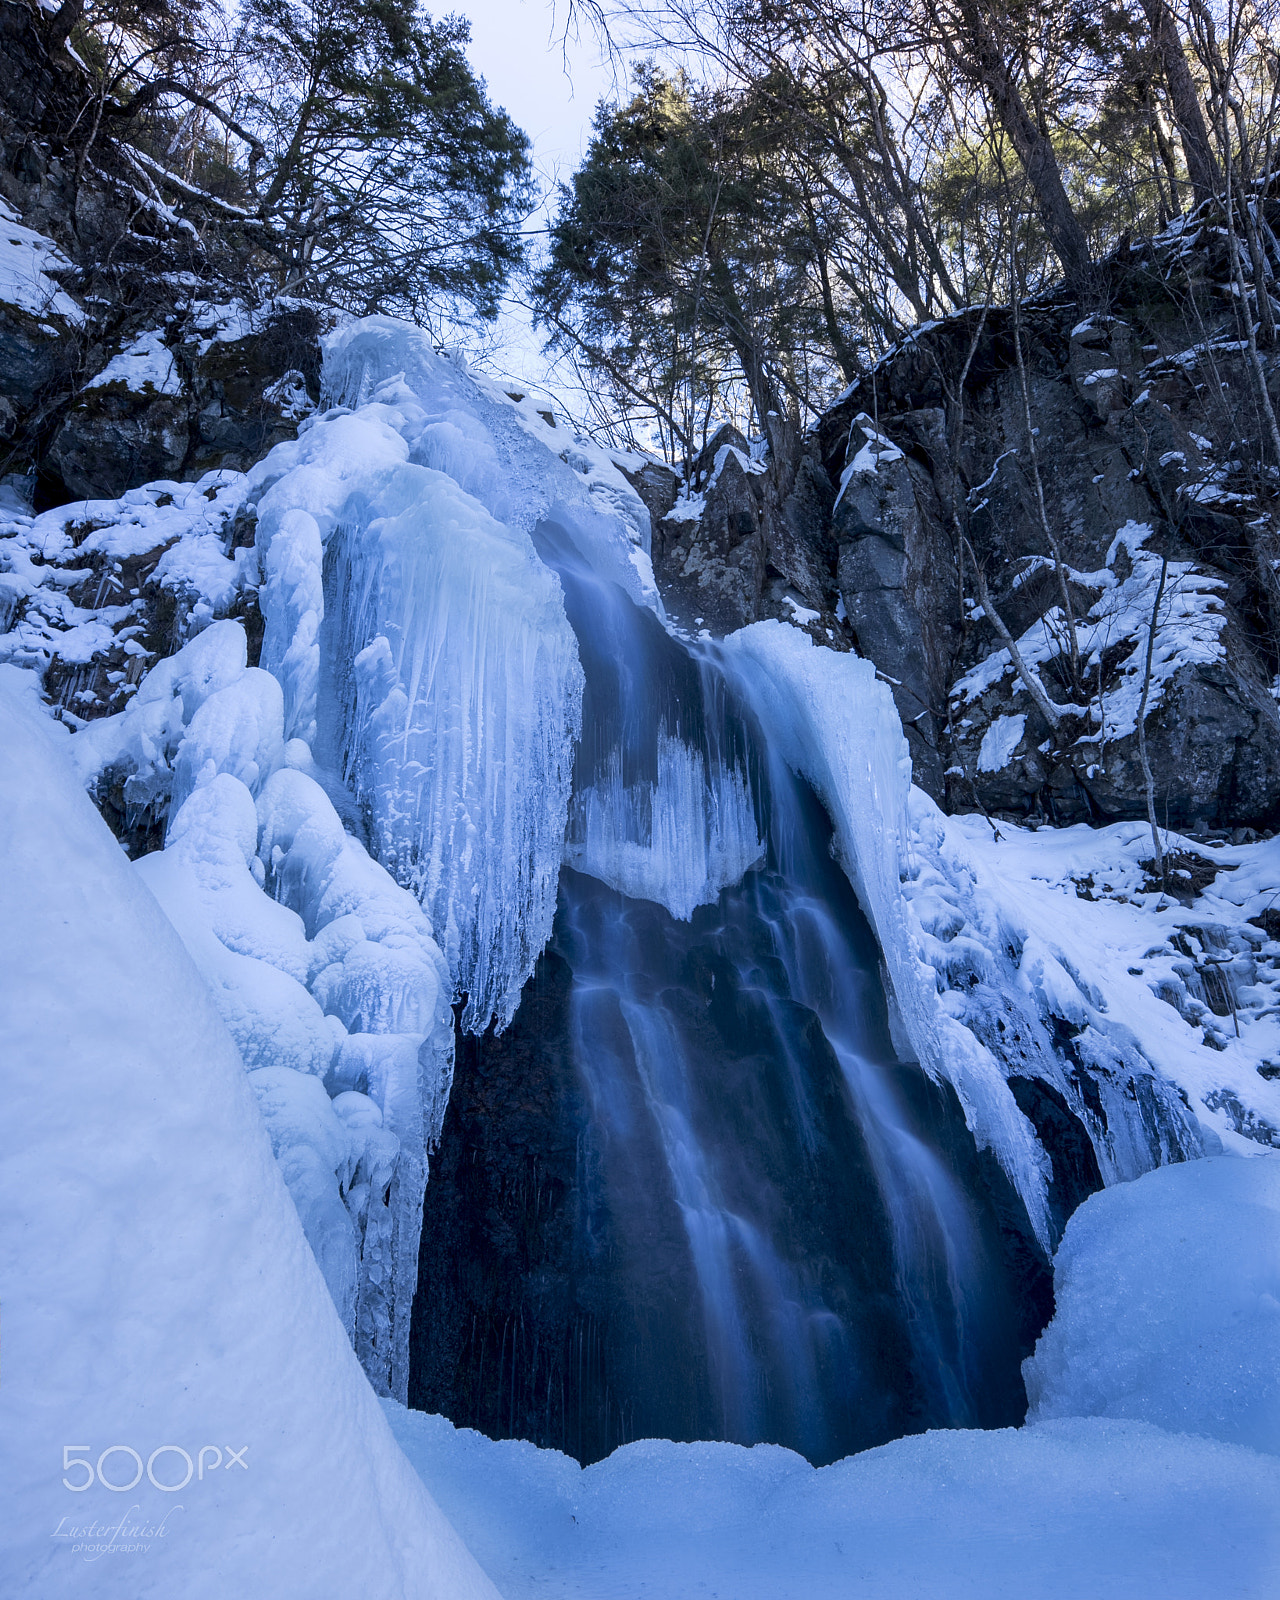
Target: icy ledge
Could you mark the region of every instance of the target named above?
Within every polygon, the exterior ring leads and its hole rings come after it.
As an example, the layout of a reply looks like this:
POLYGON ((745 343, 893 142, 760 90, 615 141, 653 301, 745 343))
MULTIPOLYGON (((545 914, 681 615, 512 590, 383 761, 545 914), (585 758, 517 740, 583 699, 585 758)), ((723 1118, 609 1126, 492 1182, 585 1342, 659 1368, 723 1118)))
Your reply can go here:
POLYGON ((900 1048, 955 1087, 974 1135, 994 1151, 1017 1187, 1043 1245, 1053 1246, 1073 1201, 1020 1106, 1041 1115, 1049 1095, 1087 1129, 1102 1183, 1130 1180, 1152 1167, 1226 1147, 1251 1154, 1280 1144, 1280 946, 1267 930, 1268 910, 1280 895, 1280 841, 1241 847, 1195 847, 1211 883, 1179 898, 1150 889, 1140 864, 1152 850, 1144 825, 1031 831, 1000 824, 1000 837, 979 817, 947 817, 910 782, 909 758, 892 700, 868 661, 818 648, 798 629, 768 621, 741 631, 725 642, 725 657, 783 757, 814 784, 835 822, 840 855, 879 937, 900 1048))
POLYGON ((29 675, 0 668, 0 822, 6 842, 6 870, 0 877, 0 1060, 6 1064, 4 1138, 0 1153, 0 1276, 6 1284, 4 1382, 0 1390, 0 1534, 6 1594, 112 1600, 356 1594, 386 1600, 492 1600, 496 1593, 399 1452, 335 1313, 281 1177, 238 1052, 195 964, 81 788, 63 736, 38 705, 29 675), (72 1550, 75 1528, 122 1528, 108 1554, 72 1550), (93 1469, 92 1485, 76 1493, 89 1468, 64 1469, 66 1447, 93 1469))

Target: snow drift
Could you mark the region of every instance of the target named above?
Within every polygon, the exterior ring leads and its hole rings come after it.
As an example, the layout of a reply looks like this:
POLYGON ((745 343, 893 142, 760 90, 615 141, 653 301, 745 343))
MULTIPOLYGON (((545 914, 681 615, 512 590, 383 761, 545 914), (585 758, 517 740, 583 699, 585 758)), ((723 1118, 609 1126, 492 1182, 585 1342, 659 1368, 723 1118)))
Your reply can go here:
POLYGON ((190 956, 83 792, 61 736, 5 670, 0 685, 0 812, 7 849, 0 901, 6 1113, 0 1164, 0 1272, 6 1285, 5 1374, 0 1396, 5 1592, 52 1600, 59 1595, 208 1597, 346 1593, 455 1600, 494 1592, 397 1450, 307 1247, 237 1051, 190 956))

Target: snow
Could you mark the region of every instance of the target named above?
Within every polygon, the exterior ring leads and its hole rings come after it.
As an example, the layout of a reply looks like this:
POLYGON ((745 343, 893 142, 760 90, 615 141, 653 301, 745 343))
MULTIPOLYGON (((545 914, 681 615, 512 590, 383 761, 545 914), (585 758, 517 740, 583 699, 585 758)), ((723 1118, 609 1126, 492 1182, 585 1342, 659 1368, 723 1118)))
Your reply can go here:
POLYGON ((206 356, 216 343, 236 343, 255 332, 255 315, 245 302, 237 300, 225 303, 202 301, 193 302, 190 308, 193 327, 200 336, 197 342, 199 356, 206 356))
POLYGON ((7 1592, 35 1595, 220 1600, 228 1594, 417 1596, 461 1600, 495 1593, 396 1448, 308 1250, 238 1053, 181 942, 81 789, 62 736, 21 686, 35 680, 8 667, 0 671, 0 805, 7 865, 0 883, 0 1059, 6 1064, 4 1141, 0 1152, 0 1273, 5 1283, 5 1380, 0 1392, 0 1533, 7 1592), (185 1453, 203 1469, 176 1494, 152 1485, 182 1482, 185 1453), (76 1493, 89 1468, 64 1468, 68 1451, 95 1469, 92 1487, 76 1493), (141 1480, 125 1495, 96 1482, 99 1461, 106 1481, 141 1480))
POLYGON ((1014 716, 1000 716, 993 721, 984 735, 979 752, 977 765, 979 771, 990 772, 1000 771, 1008 765, 1023 737, 1026 720, 1025 713, 1014 716))
POLYGON ((1149 1422, 1174 1432, 1201 1435, 1280 1456, 1280 1154, 1249 1160, 1225 1158, 1163 1168, 1094 1196, 1071 1218, 1055 1261, 1055 1316, 1025 1367, 1032 1420, 1084 1415, 1149 1422))
MULTIPOLYGON (((1070 572, 1072 583, 1098 591, 1099 599, 1075 625, 1077 654, 1084 667, 1097 673, 1105 656, 1113 660, 1116 650, 1129 646, 1101 688, 1095 688, 1087 710, 1092 726, 1075 741, 1078 746, 1104 745, 1134 732, 1142 696, 1147 641, 1161 575, 1161 558, 1145 546, 1154 533, 1148 524, 1130 521, 1119 529, 1109 548, 1105 567, 1093 573, 1070 572)), ((1191 561, 1169 561, 1157 627, 1147 708, 1148 717, 1160 707, 1176 672, 1189 665, 1211 665, 1224 658, 1224 580, 1199 572, 1191 561)), ((1068 625, 1060 607, 1053 607, 1018 639, 1020 652, 1031 670, 1066 653, 1068 625)), ((1014 671, 1008 648, 993 651, 958 680, 951 692, 957 709, 988 692, 1014 671)), ((1019 680, 1013 692, 1026 693, 1019 680)))
POLYGON ((837 509, 850 482, 857 476, 865 474, 875 475, 881 463, 889 464, 903 459, 903 453, 878 427, 867 413, 860 413, 851 420, 850 439, 855 426, 861 429, 865 437, 865 442, 844 467, 835 504, 837 509))
POLYGON ((797 626, 804 626, 819 622, 821 618, 821 613, 811 608, 806 607, 796 598, 789 594, 784 594, 783 599, 790 609, 790 620, 797 626))
POLYGON ((934 1432, 881 1447, 817 1470, 781 1447, 637 1441, 583 1471, 565 1456, 514 1441, 495 1442, 431 1416, 385 1407, 401 1446, 507 1600, 546 1594, 561 1600, 698 1600, 718 1593, 739 1600, 1067 1600, 1128 1600, 1157 1592, 1163 1600, 1264 1600, 1270 1593, 1280 1534, 1275 1507, 1280 1471, 1273 1459, 1242 1448, 1165 1433, 1149 1424, 1090 1419, 1048 1422, 1020 1430, 934 1432))
POLYGON ((177 395, 182 392, 182 381, 171 353, 163 343, 161 332, 157 330, 143 333, 112 359, 107 366, 84 385, 86 390, 119 386, 134 394, 177 395))
MULTIPOLYGON (((1238 846, 1202 846, 1171 833, 1163 835, 1166 852, 1191 852, 1221 869, 1200 894, 1179 900, 1151 886, 1142 864, 1152 856, 1151 833, 1144 822, 1033 831, 1002 822, 998 841, 981 817, 934 819, 953 882, 968 874, 972 887, 963 900, 968 929, 994 955, 1002 936, 1022 952, 1010 983, 1041 1008, 1058 993, 1057 1014, 1084 1028, 1077 1041, 1143 1058, 1186 1097, 1209 1140, 1245 1155, 1280 1144, 1280 1083, 1272 1072, 1280 1056, 1280 948, 1256 923, 1280 895, 1280 841, 1238 846)), ((1112 1130, 1101 1143, 1102 1171, 1107 1179, 1136 1177, 1145 1163, 1122 1143, 1124 1105, 1107 1114, 1112 1130)))
MULTIPOLYGON (((191 483, 157 482, 110 501, 82 501, 35 516, 20 512, 0 520, 1 620, 10 630, 0 636, 0 660, 46 672, 53 661, 88 664, 122 645, 126 654, 147 653, 130 637, 137 632, 147 602, 115 580, 124 562, 155 561, 147 584, 172 595, 189 635, 230 610, 257 570, 253 551, 241 549, 225 555, 225 530, 242 502, 243 475, 219 470, 191 483), (71 597, 79 589, 80 604, 71 597)), ((92 709, 93 695, 87 691, 83 700, 73 694, 68 705, 72 713, 92 709)))
POLYGON ((49 274, 71 270, 71 264, 51 240, 22 224, 17 213, 7 201, 0 199, 0 304, 13 307, 40 320, 54 315, 70 326, 80 326, 84 319, 82 309, 49 274))

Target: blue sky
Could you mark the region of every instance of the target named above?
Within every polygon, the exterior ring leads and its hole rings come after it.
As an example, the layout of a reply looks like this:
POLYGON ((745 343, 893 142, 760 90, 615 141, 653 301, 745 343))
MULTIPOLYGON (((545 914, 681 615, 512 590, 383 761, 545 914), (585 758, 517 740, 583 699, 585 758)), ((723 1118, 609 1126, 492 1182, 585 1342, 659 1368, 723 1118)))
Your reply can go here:
MULTIPOLYGON (((472 39, 467 53, 474 69, 485 79, 491 100, 504 107, 532 139, 538 176, 546 185, 571 173, 584 153, 597 100, 615 94, 615 75, 596 36, 586 27, 562 49, 565 8, 545 0, 443 0, 434 8, 441 14, 457 12, 471 21, 472 39)), ((514 310, 502 318, 496 333, 498 342, 481 363, 486 369, 533 384, 545 385, 557 396, 561 393, 541 356, 538 341, 524 315, 514 310)), ((546 218, 534 218, 535 227, 546 218)))

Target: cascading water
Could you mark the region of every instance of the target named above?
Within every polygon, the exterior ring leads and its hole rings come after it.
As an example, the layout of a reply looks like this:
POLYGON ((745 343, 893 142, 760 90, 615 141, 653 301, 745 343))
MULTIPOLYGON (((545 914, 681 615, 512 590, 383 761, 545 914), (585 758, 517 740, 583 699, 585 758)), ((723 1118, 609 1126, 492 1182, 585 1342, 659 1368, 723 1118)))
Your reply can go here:
POLYGON ((1010 1423, 1021 1415, 1019 1304, 1036 1273, 1017 1202, 994 1162, 977 1154, 954 1097, 892 1051, 874 938, 830 849, 831 826, 809 787, 766 749, 753 723, 746 686, 733 682, 711 644, 686 646, 582 557, 565 527, 547 519, 533 533, 539 556, 559 574, 586 681, 554 934, 507 1033, 460 1039, 453 1100, 428 1190, 410 1400, 493 1434, 528 1437, 590 1459, 643 1435, 782 1442, 821 1462, 922 1426, 1010 1423))

